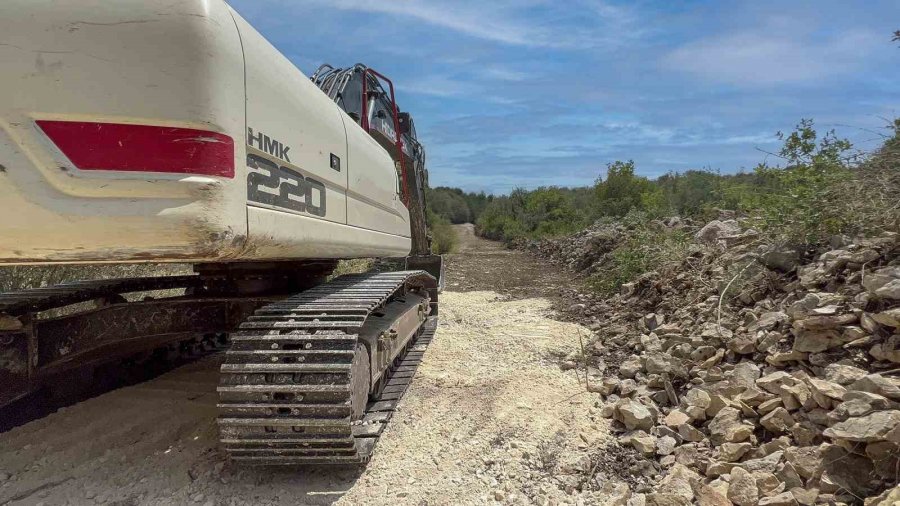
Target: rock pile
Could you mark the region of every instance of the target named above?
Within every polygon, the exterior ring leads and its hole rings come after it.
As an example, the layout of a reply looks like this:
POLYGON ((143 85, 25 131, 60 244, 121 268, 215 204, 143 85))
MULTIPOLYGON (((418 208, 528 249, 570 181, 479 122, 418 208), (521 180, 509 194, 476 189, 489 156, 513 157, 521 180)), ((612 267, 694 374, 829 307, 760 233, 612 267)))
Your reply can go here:
MULTIPOLYGON (((850 244, 836 240, 836 247, 805 262, 798 252, 773 250, 731 219, 709 223, 696 233, 697 243, 707 245, 664 276, 652 272, 623 287, 622 294, 602 301, 583 294, 570 310, 588 321, 598 338, 590 344, 593 379, 590 388, 603 395, 603 415, 613 419, 621 443, 654 460, 646 472, 661 480, 656 485, 622 494, 620 504, 795 505, 832 504, 889 505, 900 499, 900 355, 900 237, 892 233, 850 244)), ((560 246, 552 256, 578 268, 595 261, 615 238, 615 226, 587 231, 568 246, 560 246), (594 243, 600 249, 580 257, 594 243)), ((569 365, 582 363, 587 358, 573 353, 569 365)))

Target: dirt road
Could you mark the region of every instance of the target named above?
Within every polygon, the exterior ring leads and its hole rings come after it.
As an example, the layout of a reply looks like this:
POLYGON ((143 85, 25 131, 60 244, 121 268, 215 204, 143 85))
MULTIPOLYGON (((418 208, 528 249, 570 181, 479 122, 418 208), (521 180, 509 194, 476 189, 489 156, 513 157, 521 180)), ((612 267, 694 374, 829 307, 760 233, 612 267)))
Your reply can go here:
POLYGON ((560 369, 561 358, 576 352, 585 328, 553 320, 551 300, 537 296, 567 282, 564 275, 524 255, 474 237, 471 227, 460 226, 461 249, 449 257, 447 290, 443 295, 439 328, 412 385, 379 444, 373 459, 366 468, 297 469, 242 468, 231 465, 216 448, 216 381, 219 357, 208 357, 147 382, 101 395, 0 435, 0 504, 28 505, 85 504, 145 505, 170 504, 228 505, 351 504, 603 504, 617 483, 607 472, 617 458, 603 448, 609 437, 607 422, 599 417, 595 394, 586 393, 578 371, 560 369))

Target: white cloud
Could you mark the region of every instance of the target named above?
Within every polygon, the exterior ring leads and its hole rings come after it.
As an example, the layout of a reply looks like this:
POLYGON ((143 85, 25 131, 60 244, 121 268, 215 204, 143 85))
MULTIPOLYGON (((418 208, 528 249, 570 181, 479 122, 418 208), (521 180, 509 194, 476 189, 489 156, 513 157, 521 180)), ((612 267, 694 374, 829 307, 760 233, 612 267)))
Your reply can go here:
POLYGON ((425 77, 398 84, 398 89, 403 92, 440 97, 452 97, 478 94, 481 90, 477 87, 469 83, 447 77, 436 75, 430 75, 425 77))
POLYGON ((430 25, 446 29, 476 38, 510 45, 561 48, 590 48, 619 46, 641 33, 635 27, 637 18, 628 9, 612 6, 601 0, 571 0, 567 2, 552 0, 491 0, 395 0, 378 2, 370 0, 307 0, 322 7, 409 17, 430 25))
POLYGON ((519 71, 498 66, 490 66, 480 70, 479 74, 482 78, 490 80, 517 82, 523 81, 529 78, 529 74, 519 71))
POLYGON ((705 79, 738 85, 761 86, 813 82, 835 75, 852 72, 865 57, 867 51, 876 44, 883 43, 876 35, 861 31, 847 31, 824 41, 800 36, 791 37, 790 30, 760 30, 709 37, 685 44, 666 55, 663 60, 663 65, 668 68, 694 74, 705 79))

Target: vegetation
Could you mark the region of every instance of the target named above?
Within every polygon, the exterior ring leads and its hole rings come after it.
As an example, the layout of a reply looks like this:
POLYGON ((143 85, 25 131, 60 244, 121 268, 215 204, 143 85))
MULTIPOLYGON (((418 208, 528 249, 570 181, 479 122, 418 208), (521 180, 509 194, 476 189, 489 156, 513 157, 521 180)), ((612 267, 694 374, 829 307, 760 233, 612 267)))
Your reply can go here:
POLYGON ((477 193, 468 193, 458 188, 439 187, 427 190, 426 199, 429 209, 437 215, 442 217, 454 224, 469 223, 475 222, 494 197, 487 195, 483 192, 477 193))
MULTIPOLYGON (((882 148, 869 156, 856 151, 848 140, 837 137, 833 130, 820 136, 811 120, 802 120, 792 133, 779 135, 783 142, 781 149, 771 155, 779 159, 783 167, 762 163, 752 172, 727 175, 701 170, 667 174, 653 181, 637 175, 634 161, 617 161, 608 165, 605 178, 599 178, 591 188, 566 188, 544 187, 532 191, 516 190, 509 195, 491 198, 477 220, 478 232, 485 237, 506 241, 567 235, 598 220, 630 217, 647 222, 666 216, 676 215, 704 220, 716 216, 718 209, 733 209, 750 218, 753 227, 776 242, 798 247, 816 247, 835 234, 857 235, 897 226, 898 214, 900 139, 900 119, 893 124, 882 148)), ((628 254, 622 252, 624 264, 628 254)))
POLYGON ((429 209, 426 216, 429 230, 432 240, 431 245, 433 254, 443 254, 453 252, 457 246, 458 238, 448 219, 443 216, 437 214, 429 209))
POLYGON ((618 291, 621 285, 633 280, 642 274, 658 269, 662 266, 675 263, 683 259, 688 254, 693 243, 691 235, 682 229, 666 229, 655 224, 643 212, 635 212, 626 216, 624 221, 628 231, 606 258, 603 268, 593 273, 588 281, 599 292, 610 295, 618 291))

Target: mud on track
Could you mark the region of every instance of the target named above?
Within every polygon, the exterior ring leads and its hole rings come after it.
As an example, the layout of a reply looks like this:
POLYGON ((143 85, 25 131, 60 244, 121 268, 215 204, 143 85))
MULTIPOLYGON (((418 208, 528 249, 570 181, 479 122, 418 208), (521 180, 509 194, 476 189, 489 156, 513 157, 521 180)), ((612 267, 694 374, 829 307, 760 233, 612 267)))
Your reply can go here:
POLYGON ((146 382, 106 393, 0 435, 0 504, 115 504, 119 505, 194 504, 208 505, 369 504, 590 504, 603 502, 617 482, 604 475, 603 447, 608 437, 607 421, 600 419, 593 394, 587 394, 575 371, 561 371, 557 358, 578 349, 579 335, 588 335, 579 325, 554 321, 551 300, 534 296, 566 281, 558 272, 542 269, 538 261, 473 237, 462 227, 462 250, 449 258, 447 291, 443 296, 439 328, 409 389, 367 468, 242 468, 230 465, 216 447, 216 388, 219 356, 208 357, 146 382))

